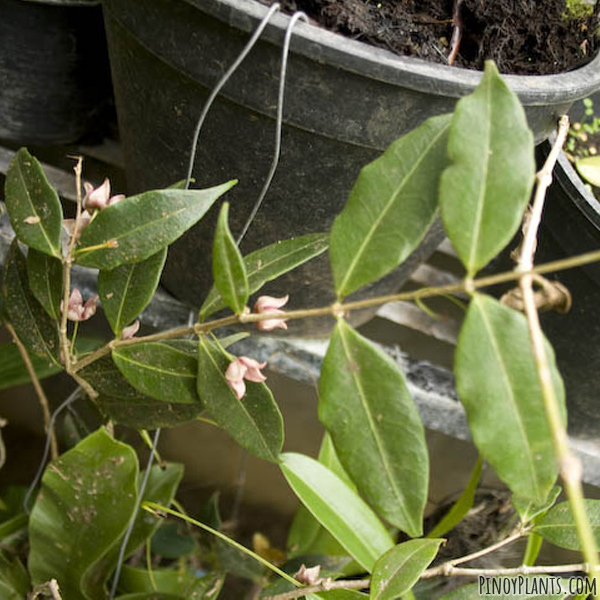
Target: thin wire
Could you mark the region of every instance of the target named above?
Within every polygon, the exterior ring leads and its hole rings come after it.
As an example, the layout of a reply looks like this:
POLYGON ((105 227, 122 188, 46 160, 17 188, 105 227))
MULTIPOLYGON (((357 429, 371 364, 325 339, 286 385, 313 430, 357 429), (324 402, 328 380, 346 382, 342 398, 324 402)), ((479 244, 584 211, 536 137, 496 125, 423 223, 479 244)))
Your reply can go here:
POLYGON ((201 114, 197 123, 193 139, 185 186, 186 191, 189 188, 201 129, 208 112, 211 106, 221 89, 246 57, 261 35, 272 15, 280 9, 279 3, 274 3, 269 10, 238 57, 214 87, 209 97, 204 106, 201 114))
POLYGON ((139 489, 134 510, 120 547, 115 573, 112 584, 109 600, 113 600, 115 596, 125 555, 126 548, 130 537, 133 530, 149 477, 155 453, 160 435, 161 430, 159 427, 155 432, 151 449, 143 479, 139 489))
POLYGON ((47 430, 45 446, 42 458, 35 476, 28 489, 23 502, 23 508, 26 513, 30 515, 29 501, 43 473, 49 454, 51 442, 51 433, 54 429, 54 426, 56 419, 63 409, 70 405, 75 400, 78 398, 82 388, 78 386, 60 406, 52 413, 47 430))
POLYGON ((288 57, 291 38, 293 29, 298 20, 302 19, 305 23, 309 22, 306 14, 302 12, 296 12, 291 18, 286 31, 282 53, 278 97, 278 101, 276 123, 275 148, 272 163, 266 180, 255 204, 236 242, 238 247, 246 234, 258 211, 269 188, 277 168, 280 157, 282 130, 282 121, 288 57))

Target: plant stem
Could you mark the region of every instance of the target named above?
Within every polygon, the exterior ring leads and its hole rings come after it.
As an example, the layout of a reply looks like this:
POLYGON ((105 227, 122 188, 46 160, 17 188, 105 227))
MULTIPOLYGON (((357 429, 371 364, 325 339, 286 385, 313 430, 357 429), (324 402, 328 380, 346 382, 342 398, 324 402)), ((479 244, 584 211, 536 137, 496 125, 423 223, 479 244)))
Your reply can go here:
MULTIPOLYGON (((459 576, 476 577, 480 575, 489 577, 498 576, 525 575, 556 573, 579 572, 587 572, 588 567, 586 563, 579 563, 575 564, 558 565, 544 566, 528 566, 524 565, 512 568, 487 569, 469 568, 460 568, 450 567, 447 571, 442 574, 445 576, 459 576)), ((440 573, 432 573, 435 569, 424 571, 420 578, 425 579, 431 578, 440 575, 440 573)))
POLYGON ((303 587, 299 589, 271 596, 264 597, 263 600, 292 600, 306 596, 308 594, 341 589, 362 589, 367 588, 370 584, 370 579, 356 580, 345 580, 333 581, 329 579, 325 579, 317 584, 303 587))
POLYGON ((537 177, 538 181, 532 209, 527 225, 516 271, 521 274, 519 283, 529 330, 531 344, 543 397, 545 410, 552 436, 556 458, 575 522, 584 558, 588 564, 588 572, 595 581, 597 590, 600 585, 600 575, 596 545, 586 510, 581 479, 582 469, 580 461, 569 449, 567 430, 562 418, 558 400, 555 391, 534 296, 532 270, 537 234, 547 190, 552 180, 552 171, 566 137, 569 125, 568 117, 564 116, 560 120, 558 133, 553 147, 537 177))
POLYGON ((535 563, 539 554, 543 542, 543 538, 538 534, 531 532, 528 537, 525 551, 522 563, 527 566, 533 566, 535 563))
MULTIPOLYGON (((290 320, 329 315, 333 316, 359 309, 381 305, 392 301, 411 300, 440 296, 446 296, 453 293, 470 291, 520 279, 524 274, 511 271, 470 280, 466 279, 454 284, 421 289, 346 303, 336 303, 327 306, 285 312, 285 318, 290 320)), ((276 318, 282 318, 280 314, 272 313, 234 315, 190 326, 185 326, 154 334, 123 340, 114 340, 71 365, 71 375, 106 355, 116 348, 129 345, 179 338, 195 334, 206 333, 218 328, 241 323, 251 323, 276 318)), ((600 261, 600 250, 550 262, 535 267, 525 274, 533 275, 559 271, 600 261)))
POLYGON ((49 407, 49 403, 44 391, 40 383, 32 363, 29 357, 27 350, 18 337, 13 327, 8 321, 3 324, 9 332, 20 353, 39 400, 40 405, 42 409, 45 429, 50 438, 50 443, 51 457, 54 461, 58 456, 58 448, 55 433, 50 424, 51 417, 49 407))

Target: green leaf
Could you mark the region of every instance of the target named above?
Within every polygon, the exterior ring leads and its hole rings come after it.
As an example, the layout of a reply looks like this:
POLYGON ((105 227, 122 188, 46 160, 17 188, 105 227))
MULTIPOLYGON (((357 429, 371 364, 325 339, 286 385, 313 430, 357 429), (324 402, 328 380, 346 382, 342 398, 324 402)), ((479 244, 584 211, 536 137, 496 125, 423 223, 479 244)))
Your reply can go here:
MULTIPOLYGON (((533 529, 533 531, 554 545, 572 550, 581 550, 575 521, 568 502, 562 502, 554 507, 545 515, 538 519, 533 529)), ((600 542, 600 500, 584 499, 585 509, 589 519, 592 532, 595 538, 597 546, 600 542)))
POLYGON ((4 600, 22 600, 27 597, 30 587, 29 575, 18 558, 10 558, 7 553, 0 551, 0 597, 4 600))
POLYGON ((197 544, 185 523, 171 521, 162 524, 155 533, 152 538, 151 547, 153 553, 169 559, 174 559, 191 554, 197 550, 197 544))
POLYGON ((442 217, 448 235, 470 277, 487 264, 512 238, 518 229, 528 202, 535 175, 534 147, 533 136, 528 127, 524 111, 518 99, 501 78, 493 62, 487 60, 483 77, 475 92, 457 102, 449 135, 448 152, 451 164, 442 175, 440 187, 440 202, 442 217))
POLYGON ((575 165, 581 177, 590 184, 597 187, 600 187, 600 156, 590 156, 592 157, 579 158, 576 160, 575 165))
POLYGON ((35 298, 29 288, 26 259, 21 252, 15 239, 9 249, 4 266, 3 287, 4 307, 9 320, 17 335, 28 351, 41 357, 49 364, 60 367, 59 357, 59 342, 57 326, 35 298))
POLYGON ((122 265, 111 270, 100 270, 97 282, 99 295, 103 310, 116 337, 120 338, 123 329, 127 326, 140 314, 150 301, 158 286, 160 278, 167 254, 166 247, 141 262, 122 265))
POLYGON ((61 244, 62 210, 58 196, 56 192, 49 183, 40 164, 25 148, 21 148, 10 163, 6 176, 5 189, 5 200, 11 223, 16 235, 24 244, 41 252, 59 258, 61 257, 61 244))
POLYGON ((345 483, 327 468, 308 456, 292 453, 285 453, 280 456, 280 463, 283 474, 297 496, 315 517, 363 568, 370 572, 381 555, 394 546, 392 539, 382 523, 364 501, 345 483))
POLYGON ((370 600, 392 600, 406 594, 418 580, 420 576, 437 555, 440 544, 445 540, 437 539, 419 539, 409 541, 398 545, 386 552, 376 563, 371 580, 370 593, 370 600))
POLYGON ((42 485, 30 517, 30 549, 28 565, 34 584, 39 584, 54 578, 60 582, 61 594, 66 598, 104 599, 106 595, 90 595, 87 590, 96 584, 94 577, 98 563, 114 546, 124 533, 132 514, 137 494, 136 488, 138 468, 136 455, 132 448, 113 439, 104 429, 100 429, 48 465, 42 480, 42 485))
MULTIPOLYGON (((457 392, 465 408, 471 432, 476 446, 515 495, 538 504, 545 501, 557 478, 557 465, 554 455, 551 432, 548 424, 525 317, 488 296, 475 294, 472 299, 458 339, 454 368, 457 392)), ((546 350, 556 394, 564 418, 566 409, 564 387, 556 366, 552 347, 546 342, 546 350)))
POLYGON ((162 568, 152 570, 152 578, 147 570, 131 567, 126 565, 123 569, 120 581, 120 587, 123 591, 131 593, 152 592, 158 592, 164 594, 170 594, 186 600, 215 600, 224 581, 224 575, 219 573, 212 573, 200 578, 194 576, 190 573, 179 570, 162 568), (153 589, 153 579, 157 589, 153 589))
POLYGON ((169 342, 159 341, 123 346, 112 350, 112 357, 118 368, 132 386, 140 392, 150 397, 168 402, 189 403, 199 403, 199 398, 196 390, 197 362, 196 356, 169 342))
POLYGON ((335 329, 322 367, 319 388, 319 418, 331 435, 341 463, 366 499, 389 522, 414 537, 422 535, 422 518, 427 497, 428 475, 428 456, 423 426, 402 374, 397 365, 340 318, 335 329))
MULTIPOLYGON (((288 554, 291 558, 310 554, 314 555, 321 554, 340 556, 346 555, 346 552, 312 515, 305 506, 301 505, 296 512, 289 531, 287 541, 288 554)), ((325 433, 321 446, 318 459, 321 464, 325 466, 349 486, 356 493, 356 487, 339 461, 330 435, 325 433)))
POLYGON ((191 404, 187 402, 181 403, 175 400, 168 402, 148 397, 132 387, 118 369, 110 356, 105 356, 81 370, 79 374, 91 384, 94 389, 100 393, 97 403, 103 412, 116 423, 136 429, 154 429, 158 427, 173 427, 192 420, 199 416, 203 409, 201 403, 197 402, 191 404))
POLYGON ((231 181, 225 184, 204 190, 181 190, 171 189, 151 191, 127 198, 98 212, 91 223, 83 229, 76 255, 77 264, 102 269, 110 269, 126 263, 134 263, 144 260, 170 244, 201 219, 216 200, 237 182, 231 181), (107 247, 109 241, 116 243, 117 247, 107 247))
POLYGON ((283 444, 283 420, 278 407, 268 387, 263 383, 247 382, 246 393, 239 401, 223 375, 232 359, 204 336, 199 339, 198 360, 198 393, 214 420, 224 429, 242 446, 258 457, 276 463, 283 444))
POLYGON ((61 317, 60 305, 62 300, 63 272, 62 262, 58 259, 36 250, 31 247, 28 252, 26 262, 30 289, 36 299, 52 319, 59 322, 61 317))
POLYGON ((522 499, 516 496, 513 496, 512 501, 513 506, 519 515, 522 522, 526 524, 543 513, 547 512, 555 503, 561 492, 561 487, 557 485, 552 488, 545 502, 541 504, 536 504, 530 501, 522 499))
POLYGON ((363 168, 351 192, 345 207, 335 220, 331 232, 329 254, 338 298, 342 298, 361 287, 382 277, 401 263, 417 247, 432 224, 437 211, 439 178, 447 164, 446 149, 451 115, 443 115, 429 119, 418 128, 393 143, 382 156, 363 168))
MULTIPOLYGON (((142 501, 150 501, 167 506, 171 504, 183 475, 183 464, 168 463, 164 465, 155 465, 151 469, 142 501)), ((86 592, 92 598, 106 598, 105 583, 116 568, 122 540, 118 541, 94 566, 94 575, 90 577, 86 592)), ((124 556, 125 560, 130 556, 153 535, 161 524, 162 520, 144 510, 140 510, 137 516, 127 544, 124 556)), ((141 472, 138 479, 138 491, 143 476, 141 472)))
POLYGON ((477 489, 481 475, 483 461, 481 455, 479 455, 468 482, 465 488, 458 499, 444 516, 427 535, 427 538, 438 538, 442 537, 462 521, 473 506, 477 489))
POLYGON ((245 307, 249 296, 249 289, 248 280, 243 259, 229 229, 228 222, 228 213, 229 203, 223 202, 216 227, 213 249, 213 259, 212 263, 213 273, 216 288, 227 305, 237 314, 241 314, 245 307))
MULTIPOLYGON (((268 282, 273 280, 297 267, 311 259, 323 253, 328 247, 328 233, 315 233, 277 242, 255 251, 244 257, 244 262, 248 279, 249 293, 253 294, 260 289, 268 282)), ((202 306, 200 312, 201 320, 226 306, 215 286, 213 286, 202 306)))

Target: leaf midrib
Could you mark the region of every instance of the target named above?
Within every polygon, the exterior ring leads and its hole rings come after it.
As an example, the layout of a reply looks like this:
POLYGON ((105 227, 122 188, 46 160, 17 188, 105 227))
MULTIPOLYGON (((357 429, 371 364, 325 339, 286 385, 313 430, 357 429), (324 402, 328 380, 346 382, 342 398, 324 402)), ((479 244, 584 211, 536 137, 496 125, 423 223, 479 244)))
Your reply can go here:
POLYGON ((117 349, 116 354, 120 359, 132 364, 140 367, 145 370, 150 371, 155 371, 158 373, 165 374, 174 377, 188 378, 195 379, 196 375, 191 375, 174 370, 170 370, 145 363, 137 361, 128 356, 120 354, 117 349))

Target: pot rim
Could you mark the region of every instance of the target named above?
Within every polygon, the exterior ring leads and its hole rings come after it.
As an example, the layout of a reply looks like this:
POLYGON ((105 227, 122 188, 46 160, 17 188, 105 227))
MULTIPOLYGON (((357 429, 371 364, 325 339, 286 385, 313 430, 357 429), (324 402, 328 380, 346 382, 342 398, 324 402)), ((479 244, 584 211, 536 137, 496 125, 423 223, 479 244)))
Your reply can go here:
MULTIPOLYGON (((397 85, 421 92, 428 92, 435 89, 436 93, 458 98, 471 92, 478 85, 483 72, 433 63, 417 58, 397 55, 387 50, 354 40, 312 24, 298 22, 295 27, 290 46, 291 51, 317 61, 325 61, 337 67, 384 82, 397 85)), ((551 75, 503 75, 507 83, 519 97, 523 104, 528 106, 562 104, 582 99, 600 88, 600 51, 590 63, 572 71, 551 75)), ((237 29, 251 33, 268 12, 269 7, 254 0, 184 0, 189 4, 237 29)), ((278 11, 271 18, 263 33, 263 38, 281 46, 291 17, 278 11)))

